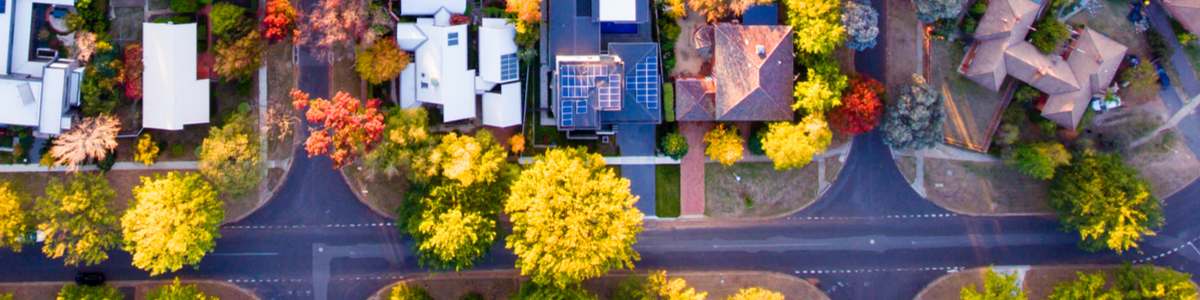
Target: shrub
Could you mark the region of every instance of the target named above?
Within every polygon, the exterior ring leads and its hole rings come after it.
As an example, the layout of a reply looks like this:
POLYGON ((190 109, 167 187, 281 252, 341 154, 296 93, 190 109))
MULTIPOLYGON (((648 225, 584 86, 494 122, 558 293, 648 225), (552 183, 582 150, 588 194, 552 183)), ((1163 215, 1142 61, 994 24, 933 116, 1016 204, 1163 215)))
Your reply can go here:
POLYGON ((985 14, 988 7, 988 4, 986 0, 977 0, 970 8, 969 13, 972 15, 977 17, 985 14))
POLYGON ((689 147, 687 143, 686 138, 677 132, 671 132, 664 136, 661 142, 661 149, 664 154, 674 159, 680 159, 687 154, 689 147))
POLYGON ((149 133, 144 133, 138 140, 137 146, 134 158, 135 161, 140 162, 146 165, 153 165, 159 153, 159 147, 153 140, 149 133))
POLYGON ((1150 48, 1151 54, 1154 59, 1169 59, 1173 53, 1174 50, 1156 30, 1148 30, 1146 36, 1147 42, 1150 48))
POLYGON ((425 289, 417 286, 411 286, 406 283, 401 283, 393 287, 388 298, 390 300, 432 300, 433 298, 429 295, 425 289))
POLYGON ((170 10, 175 13, 182 14, 191 14, 196 13, 199 9, 201 7, 208 4, 209 0, 170 0, 169 5, 170 10))
POLYGON ((1060 22, 1053 17, 1043 17, 1035 26, 1035 30, 1029 34, 1030 42, 1041 52, 1045 54, 1050 54, 1069 37, 1070 32, 1066 25, 1060 22))
POLYGON ((1071 158, 1071 156, 1063 145, 1058 143, 1047 142, 1045 143, 1025 144, 1017 146, 1005 156, 1005 162, 1014 167, 1022 173, 1041 180, 1048 180, 1053 178, 1055 173, 1056 168, 1068 164, 1071 158))
POLYGON ((124 96, 128 99, 134 101, 141 100, 142 96, 142 78, 144 67, 142 59, 142 49, 141 45, 137 43, 133 43, 126 46, 124 50, 124 61, 123 78, 123 82, 124 96))
POLYGON ((211 33, 220 38, 226 40, 231 40, 245 33, 251 24, 249 22, 246 16, 246 9, 240 6, 227 2, 221 2, 213 5, 210 13, 211 25, 211 33))
POLYGON ((1041 96, 1042 92, 1031 86, 1027 84, 1022 83, 1013 94, 1013 99, 1017 103, 1022 104, 1031 103, 1035 99, 1040 96, 1041 96))

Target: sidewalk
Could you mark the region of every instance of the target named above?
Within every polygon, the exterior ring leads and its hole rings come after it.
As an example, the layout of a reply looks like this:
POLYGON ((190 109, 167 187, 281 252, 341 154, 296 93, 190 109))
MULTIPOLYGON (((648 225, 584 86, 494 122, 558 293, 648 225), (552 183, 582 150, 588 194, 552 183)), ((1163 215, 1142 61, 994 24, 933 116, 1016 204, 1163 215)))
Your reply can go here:
MULTIPOLYGON (((163 161, 148 166, 137 162, 118 162, 113 165, 112 170, 198 170, 198 161, 163 161)), ((0 173, 20 173, 43 172, 68 172, 71 170, 65 166, 47 167, 37 164, 5 164, 0 166, 0 173)), ((267 161, 266 167, 267 169, 280 167, 286 165, 286 161, 273 161, 267 161)), ((79 166, 78 171, 95 171, 99 170, 96 166, 92 165, 79 166)))

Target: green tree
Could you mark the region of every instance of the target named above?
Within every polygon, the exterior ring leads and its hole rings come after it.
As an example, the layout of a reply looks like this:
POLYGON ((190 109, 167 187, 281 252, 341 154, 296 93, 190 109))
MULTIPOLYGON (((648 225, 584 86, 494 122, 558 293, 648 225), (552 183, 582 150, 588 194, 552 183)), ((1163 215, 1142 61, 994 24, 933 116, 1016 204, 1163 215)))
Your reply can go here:
POLYGON ((73 284, 66 284, 59 292, 56 298, 59 300, 124 300, 124 295, 119 290, 114 287, 105 285, 95 286, 85 286, 73 284))
POLYGON ((672 132, 665 135, 662 139, 660 147, 664 154, 674 159, 680 159, 688 153, 689 146, 685 137, 677 132, 672 132))
POLYGON ((785 299, 784 295, 781 293, 757 287, 752 287, 750 288, 744 288, 739 290, 738 293, 727 298, 727 300, 781 300, 785 299))
POLYGON ((517 293, 509 298, 513 300, 594 300, 598 298, 586 290, 580 285, 576 284, 565 287, 560 287, 552 285, 541 285, 528 281, 523 283, 517 293))
POLYGON ((429 157, 431 170, 426 171, 426 175, 439 174, 460 184, 466 186, 476 183, 489 183, 496 180, 499 172, 504 166, 507 153, 495 140, 488 130, 480 130, 473 136, 459 135, 453 132, 443 136, 440 143, 434 148, 429 157))
POLYGON ((1197 289, 1191 279, 1191 275, 1166 268, 1149 265, 1143 265, 1135 266, 1125 265, 1116 273, 1114 287, 1123 293, 1125 299, 1157 299, 1172 300, 1197 299, 1197 289))
POLYGON ((914 73, 913 78, 914 84, 904 93, 888 106, 884 123, 882 127, 884 134, 884 143, 894 148, 901 149, 913 149, 917 150, 932 147, 944 140, 943 129, 944 116, 943 95, 927 84, 924 78, 914 73))
POLYGON ((813 114, 805 117, 801 122, 794 124, 787 122, 774 122, 769 125, 769 130, 761 139, 762 145, 766 155, 773 161, 775 170, 783 170, 804 167, 812 161, 813 157, 826 149, 832 140, 832 133, 820 114, 813 114))
POLYGON ((925 23, 932 23, 941 19, 951 19, 955 18, 961 13, 964 0, 914 0, 916 6, 918 19, 925 23))
POLYGON ((397 283, 391 290, 388 297, 389 300, 433 300, 433 299, 424 288, 417 286, 413 286, 406 283, 397 283))
POLYGON ((1005 156, 1005 162, 1014 167, 1022 173, 1041 180, 1049 180, 1053 178, 1057 168, 1066 165, 1070 162, 1071 155, 1062 144, 1055 142, 1041 142, 1030 144, 1022 144, 1017 146, 1005 156))
POLYGON ((109 204, 117 193, 110 187, 106 178, 101 173, 83 173, 72 177, 68 183, 57 180, 51 180, 46 187, 45 196, 39 197, 35 205, 35 213, 40 223, 36 227, 46 235, 42 250, 51 259, 63 257, 65 265, 72 266, 81 264, 88 265, 98 264, 108 258, 107 251, 119 244, 119 237, 116 228, 117 218, 110 210, 109 204))
POLYGON ((982 291, 978 291, 976 286, 972 285, 963 287, 960 291, 960 298, 963 300, 1022 300, 1027 298, 1024 292, 1017 283, 1017 274, 998 274, 990 267, 984 270, 984 283, 982 291))
POLYGON ((1153 99, 1157 96, 1160 87, 1158 83, 1159 77, 1153 65, 1149 63, 1141 63, 1136 66, 1125 69, 1121 74, 1121 81, 1129 82, 1129 86, 1124 88, 1125 94, 1129 100, 1136 102, 1145 102, 1153 99))
POLYGON ((218 191, 232 198, 240 196, 256 187, 264 175, 259 149, 259 143, 251 120, 247 114, 232 114, 222 127, 212 127, 209 131, 209 136, 204 139, 200 147, 198 167, 199 171, 218 191))
POLYGON ((15 252, 20 252, 22 249, 22 239, 29 231, 29 218, 25 212, 27 196, 20 192, 9 181, 2 181, 0 184, 0 216, 4 216, 0 221, 0 248, 8 248, 15 252))
POLYGON ((1086 249, 1093 251, 1106 247, 1117 252, 1135 248, 1142 237, 1155 235, 1153 229, 1163 224, 1160 202, 1150 193, 1148 185, 1135 170, 1125 165, 1119 156, 1111 154, 1098 154, 1086 153, 1075 157, 1071 164, 1061 169, 1051 182, 1049 193, 1051 207, 1056 210, 1060 220, 1066 229, 1079 232, 1082 246, 1086 249))
POLYGON ((428 178, 422 170, 428 169, 428 158, 436 142, 433 135, 429 132, 427 126, 428 118, 426 109, 418 107, 408 109, 392 108, 387 114, 384 135, 380 143, 375 150, 367 153, 364 159, 365 164, 371 172, 382 173, 389 177, 399 174, 401 170, 407 168, 413 171, 408 173, 412 181, 425 182, 428 178))
POLYGON ((181 284, 179 278, 175 278, 170 285, 163 285, 155 288, 150 291, 147 297, 150 300, 220 300, 216 297, 207 295, 202 292, 193 284, 181 284))
POLYGON ((848 77, 841 72, 836 60, 829 56, 822 56, 809 60, 805 81, 797 81, 794 92, 797 101, 793 105, 793 110, 802 110, 809 114, 819 114, 833 109, 841 105, 842 92, 849 84, 848 77))
POLYGON ((738 134, 736 128, 721 124, 704 135, 704 141, 706 145, 705 154, 711 159, 716 161, 725 166, 729 166, 742 159, 744 146, 742 140, 738 134))
POLYGON ((501 180, 488 184, 476 184, 469 186, 463 186, 444 179, 435 180, 430 187, 420 184, 415 185, 406 196, 406 200, 400 211, 400 228, 414 238, 420 264, 436 268, 460 270, 470 268, 475 261, 487 253, 496 237, 497 228, 496 223, 501 203, 507 195, 505 188, 511 175, 504 175, 501 180))
POLYGON ((631 269, 634 261, 640 258, 632 246, 641 230, 643 214, 633 207, 638 198, 630 193, 630 181, 617 176, 612 169, 606 167, 601 155, 588 153, 585 148, 555 148, 538 157, 520 174, 512 185, 504 209, 512 223, 512 234, 506 239, 506 245, 517 257, 516 265, 523 275, 530 276, 534 283, 564 288, 575 285, 587 279, 601 276, 610 269, 623 268, 631 269))
POLYGON ((133 189, 134 200, 130 208, 121 219, 125 250, 133 255, 132 263, 136 267, 149 271, 152 276, 178 270, 184 266, 196 264, 215 247, 215 239, 220 237, 219 226, 224 217, 223 202, 217 199, 217 193, 199 174, 170 172, 165 175, 150 177, 141 177, 141 184, 133 189))
POLYGON ((835 48, 842 45, 846 39, 847 35, 841 19, 842 10, 841 1, 835 0, 785 0, 788 19, 788 25, 792 25, 796 37, 805 37, 795 39, 795 44, 798 51, 803 53, 821 55, 832 53, 835 48))
POLYGON ((246 15, 246 9, 233 3, 225 2, 218 2, 212 6, 210 14, 211 24, 211 33, 220 38, 226 40, 232 40, 243 35, 250 30, 251 22, 246 15))
POLYGON ((1057 284, 1048 299, 1051 300, 1075 300, 1079 299, 1100 300, 1118 300, 1122 299, 1120 292, 1105 289, 1105 278, 1103 274, 1098 272, 1092 273, 1076 272, 1077 278, 1074 280, 1057 284))
POLYGON ((1070 32, 1067 26, 1053 17, 1044 17, 1034 25, 1036 29, 1029 33, 1030 43, 1041 52, 1045 54, 1050 54, 1069 38, 1070 32))

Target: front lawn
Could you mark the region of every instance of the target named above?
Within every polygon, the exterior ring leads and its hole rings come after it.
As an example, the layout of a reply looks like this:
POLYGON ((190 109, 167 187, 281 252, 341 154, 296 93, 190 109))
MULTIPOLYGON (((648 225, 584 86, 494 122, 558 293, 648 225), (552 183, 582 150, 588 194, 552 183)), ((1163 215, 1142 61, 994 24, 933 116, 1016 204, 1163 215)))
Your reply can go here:
POLYGON ((726 167, 716 163, 708 163, 705 167, 705 215, 712 217, 770 217, 779 216, 796 211, 814 202, 818 195, 818 163, 814 162, 802 168, 780 171, 774 170, 772 163, 739 163, 726 167))
POLYGON ((657 165, 655 169, 656 186, 655 190, 656 200, 656 216, 664 218, 668 218, 679 217, 681 208, 680 203, 680 167, 677 165, 657 165))

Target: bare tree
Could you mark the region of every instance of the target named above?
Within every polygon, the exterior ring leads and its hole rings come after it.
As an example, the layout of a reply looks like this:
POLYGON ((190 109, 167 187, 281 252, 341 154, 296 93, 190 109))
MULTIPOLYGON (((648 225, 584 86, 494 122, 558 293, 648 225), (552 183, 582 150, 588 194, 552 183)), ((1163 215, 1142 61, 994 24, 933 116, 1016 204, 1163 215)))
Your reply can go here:
POLYGON ((50 154, 54 158, 57 165, 66 165, 73 171, 77 170, 79 164, 83 163, 90 159, 101 160, 105 158, 111 150, 117 146, 116 136, 120 129, 120 121, 114 117, 106 115, 86 118, 75 127, 59 136, 53 143, 50 154))

